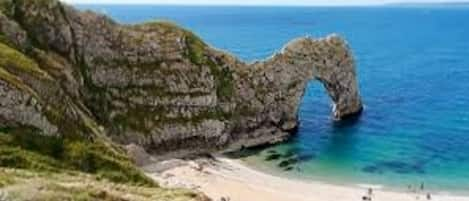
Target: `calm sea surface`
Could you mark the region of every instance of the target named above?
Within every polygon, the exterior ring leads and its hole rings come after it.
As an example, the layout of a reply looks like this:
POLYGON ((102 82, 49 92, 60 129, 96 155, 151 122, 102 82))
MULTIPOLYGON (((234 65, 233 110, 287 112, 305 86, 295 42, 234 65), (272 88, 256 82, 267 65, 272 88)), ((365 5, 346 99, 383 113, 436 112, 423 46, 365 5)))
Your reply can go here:
POLYGON ((361 92, 365 105, 365 111, 359 120, 336 124, 330 117, 330 101, 323 88, 318 82, 312 81, 309 85, 300 110, 300 125, 298 134, 289 142, 260 151, 245 160, 259 168, 287 176, 314 179, 335 183, 371 183, 401 189, 424 182, 427 188, 449 191, 469 192, 469 7, 436 6, 428 7, 208 7, 140 6, 82 5, 79 7, 93 10, 110 15, 121 23, 137 23, 157 18, 171 20, 194 31, 212 45, 230 51, 243 59, 251 61, 268 57, 292 38, 306 35, 321 37, 333 32, 340 34, 348 40, 356 58, 361 92))

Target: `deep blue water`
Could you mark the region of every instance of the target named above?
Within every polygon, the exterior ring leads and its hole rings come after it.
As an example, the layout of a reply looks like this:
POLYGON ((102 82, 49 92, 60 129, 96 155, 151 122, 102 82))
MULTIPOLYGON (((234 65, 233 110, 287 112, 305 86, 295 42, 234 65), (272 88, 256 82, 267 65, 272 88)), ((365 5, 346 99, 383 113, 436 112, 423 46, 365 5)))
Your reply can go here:
POLYGON ((290 142, 273 147, 247 159, 261 168, 273 169, 286 175, 317 179, 340 183, 372 183, 401 188, 424 181, 427 187, 440 190, 469 191, 469 7, 444 6, 417 7, 203 7, 139 6, 112 6, 108 5, 86 6, 80 8, 90 8, 110 15, 119 22, 136 23, 154 19, 168 19, 192 30, 214 46, 227 50, 246 60, 250 61, 267 57, 292 38, 307 35, 321 37, 333 32, 341 35, 347 39, 356 57, 361 93, 366 107, 360 119, 353 122, 338 124, 333 122, 330 116, 330 101, 319 82, 311 81, 300 110, 301 123, 298 133, 290 142), (285 157, 301 159, 292 165, 293 169, 288 171, 278 165, 285 157), (279 160, 264 160, 271 154, 270 149, 284 154, 279 160))

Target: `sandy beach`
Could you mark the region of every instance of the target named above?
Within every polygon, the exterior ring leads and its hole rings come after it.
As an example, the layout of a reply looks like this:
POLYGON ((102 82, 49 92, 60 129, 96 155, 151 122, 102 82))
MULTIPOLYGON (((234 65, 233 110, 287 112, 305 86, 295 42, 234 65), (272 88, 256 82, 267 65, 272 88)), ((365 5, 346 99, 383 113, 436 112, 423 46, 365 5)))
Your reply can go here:
MULTIPOLYGON (((363 196, 367 196, 369 188, 373 188, 372 196, 372 200, 385 201, 404 201, 427 200, 427 192, 395 192, 381 189, 378 187, 362 185, 363 186, 343 186, 317 182, 312 182, 286 178, 271 175, 255 170, 244 165, 242 161, 233 159, 221 158, 214 159, 200 159, 187 161, 179 160, 172 160, 151 164, 143 167, 147 174, 156 180, 162 185, 166 187, 181 187, 194 189, 203 192, 215 201, 223 200, 222 199, 233 201, 342 201, 363 200, 363 196)), ((431 200, 444 201, 469 201, 469 197, 458 196, 447 194, 435 194, 431 192, 431 200)))

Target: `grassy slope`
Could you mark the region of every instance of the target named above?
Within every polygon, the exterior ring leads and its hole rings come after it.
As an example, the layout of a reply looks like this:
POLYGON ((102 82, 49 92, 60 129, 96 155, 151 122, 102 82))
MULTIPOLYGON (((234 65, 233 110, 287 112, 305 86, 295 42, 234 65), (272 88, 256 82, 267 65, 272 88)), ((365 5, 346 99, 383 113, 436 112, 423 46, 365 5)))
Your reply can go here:
POLYGON ((23 128, 0 128, 0 192, 7 192, 9 198, 16 200, 49 201, 60 200, 143 200, 172 201, 195 200, 207 200, 203 196, 186 190, 176 189, 164 189, 160 187, 144 175, 123 155, 118 155, 114 152, 109 151, 109 148, 99 142, 89 142, 83 139, 71 139, 56 137, 48 137, 35 134, 35 129, 23 128))
MULTIPOLYGON (((8 197, 17 200, 99 200, 206 200, 195 193, 179 189, 175 190, 162 189, 138 169, 118 146, 115 146, 103 139, 90 133, 88 137, 76 135, 77 132, 63 133, 59 136, 45 136, 37 129, 23 125, 13 127, 0 126, 0 192, 8 192, 8 197)), ((22 92, 30 94, 41 102, 41 95, 32 89, 18 74, 28 74, 35 78, 49 82, 54 82, 54 78, 40 68, 33 59, 14 49, 0 42, 0 79, 7 82, 22 92)), ((63 115, 60 110, 54 115, 63 115)), ((0 200, 4 196, 0 193, 0 200)), ((90 130, 84 128, 83 132, 90 130)))
POLYGON ((75 172, 56 173, 44 172, 40 172, 20 169, 0 168, 0 186, 4 186, 0 190, 0 200, 3 194, 7 200, 56 201, 72 200, 81 201, 123 201, 128 200, 155 201, 175 201, 198 200, 204 199, 195 194, 185 190, 172 190, 153 187, 145 187, 128 184, 119 184, 110 182, 106 180, 100 180, 92 175, 75 172))

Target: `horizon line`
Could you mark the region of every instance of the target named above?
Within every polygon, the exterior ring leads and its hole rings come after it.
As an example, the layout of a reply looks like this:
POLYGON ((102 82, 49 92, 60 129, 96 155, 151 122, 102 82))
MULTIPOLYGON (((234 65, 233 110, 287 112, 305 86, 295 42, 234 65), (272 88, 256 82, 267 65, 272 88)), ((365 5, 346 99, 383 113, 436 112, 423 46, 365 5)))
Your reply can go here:
POLYGON ((67 4, 74 5, 137 5, 172 6, 211 6, 215 7, 220 6, 246 7, 369 7, 392 6, 401 6, 416 5, 414 6, 423 5, 450 5, 465 4, 469 4, 469 0, 468 1, 438 2, 385 2, 379 3, 359 4, 361 3, 353 4, 248 4, 233 4, 229 3, 225 4, 221 3, 200 3, 196 4, 186 3, 166 3, 136 2, 106 2, 102 3, 90 2, 79 2, 75 3, 73 2, 61 1, 67 4))

